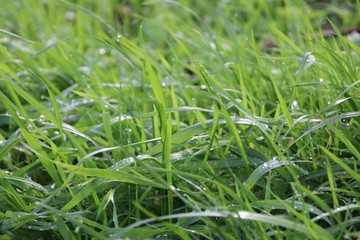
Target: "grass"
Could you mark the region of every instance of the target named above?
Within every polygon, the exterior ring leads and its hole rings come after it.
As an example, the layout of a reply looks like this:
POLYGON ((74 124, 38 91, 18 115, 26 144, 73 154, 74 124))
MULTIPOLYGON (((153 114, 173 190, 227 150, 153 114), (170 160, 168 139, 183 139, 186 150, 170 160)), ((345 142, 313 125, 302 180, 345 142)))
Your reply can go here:
POLYGON ((360 50, 359 41, 341 33, 342 29, 360 25, 360 1, 188 1, 83 1, 50 1, 18 0, 4 2, 0 28, 0 230, 0 239, 120 239, 124 238, 221 239, 356 239, 360 237, 360 171, 360 98, 360 50), (326 38, 320 33, 331 26, 338 36, 326 38))

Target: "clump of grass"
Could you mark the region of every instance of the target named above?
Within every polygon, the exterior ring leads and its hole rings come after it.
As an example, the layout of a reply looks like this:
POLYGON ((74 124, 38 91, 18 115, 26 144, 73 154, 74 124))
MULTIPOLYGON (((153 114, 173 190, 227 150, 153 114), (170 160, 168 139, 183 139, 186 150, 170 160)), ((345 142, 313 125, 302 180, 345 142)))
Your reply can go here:
POLYGON ((6 11, 1 17, 0 39, 2 56, 0 63, 0 200, 0 238, 103 239, 138 238, 221 239, 283 238, 336 239, 359 237, 359 141, 359 45, 341 34, 341 29, 359 22, 359 3, 330 3, 315 5, 302 1, 252 1, 228 2, 154 1, 123 3, 112 1, 81 1, 74 3, 62 1, 17 1, 4 3, 6 11), (325 26, 333 29, 338 35, 330 38, 320 35, 325 26))

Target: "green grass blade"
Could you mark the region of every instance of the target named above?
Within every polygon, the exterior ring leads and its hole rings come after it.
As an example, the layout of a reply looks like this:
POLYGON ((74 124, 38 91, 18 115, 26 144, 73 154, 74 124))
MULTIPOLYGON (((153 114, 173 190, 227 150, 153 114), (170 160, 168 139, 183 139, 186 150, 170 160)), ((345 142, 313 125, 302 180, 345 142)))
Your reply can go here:
POLYGON ((321 146, 320 145, 321 150, 328 156, 338 165, 342 168, 348 173, 349 173, 351 177, 359 183, 360 183, 360 176, 359 172, 356 171, 352 169, 342 160, 338 157, 332 153, 327 149, 321 146))

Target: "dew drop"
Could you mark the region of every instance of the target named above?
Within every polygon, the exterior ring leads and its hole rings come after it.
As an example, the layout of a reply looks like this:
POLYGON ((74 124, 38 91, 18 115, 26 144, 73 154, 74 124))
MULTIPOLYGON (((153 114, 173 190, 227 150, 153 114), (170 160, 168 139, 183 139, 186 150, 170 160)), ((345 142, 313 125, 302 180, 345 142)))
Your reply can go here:
POLYGON ((229 69, 234 63, 232 62, 226 62, 224 65, 225 68, 229 69))
POLYGON ((76 19, 76 13, 73 11, 69 11, 65 12, 65 19, 71 21, 77 20, 76 19))
POLYGON ((102 55, 104 55, 106 52, 105 48, 100 48, 99 50, 99 54, 102 55))
POLYGON ((121 34, 117 34, 116 38, 116 42, 119 43, 122 37, 122 35, 121 34))
POLYGON ((309 53, 306 53, 307 56, 307 60, 305 60, 311 64, 315 63, 316 61, 316 60, 314 56, 311 52, 307 52, 309 53))

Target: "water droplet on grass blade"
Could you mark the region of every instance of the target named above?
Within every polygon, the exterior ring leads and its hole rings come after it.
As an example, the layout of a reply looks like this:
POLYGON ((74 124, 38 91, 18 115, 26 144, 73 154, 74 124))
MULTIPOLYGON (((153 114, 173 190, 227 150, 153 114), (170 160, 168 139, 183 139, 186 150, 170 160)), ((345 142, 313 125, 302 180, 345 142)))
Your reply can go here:
POLYGON ((106 49, 104 48, 100 48, 99 50, 99 54, 102 55, 104 55, 106 53, 106 49))
POLYGON ((272 68, 271 71, 272 74, 276 75, 280 73, 280 70, 278 69, 272 68))
POLYGON ((224 65, 224 67, 228 69, 233 65, 234 65, 234 62, 226 62, 224 65))
POLYGON ((292 102, 291 107, 291 109, 292 111, 297 110, 299 109, 299 105, 297 100, 296 99, 292 102))
POLYGON ((314 56, 311 52, 308 52, 304 55, 308 58, 307 59, 306 61, 311 65, 315 63, 316 61, 316 60, 314 56))
POLYGON ((81 73, 86 74, 90 74, 91 72, 91 68, 88 66, 82 66, 78 69, 81 73))
POLYGON ((76 19, 76 13, 73 11, 66 11, 65 14, 65 19, 71 21, 77 20, 76 19))
POLYGON ((122 37, 122 35, 121 34, 117 34, 116 38, 116 42, 119 43, 122 37))

